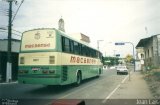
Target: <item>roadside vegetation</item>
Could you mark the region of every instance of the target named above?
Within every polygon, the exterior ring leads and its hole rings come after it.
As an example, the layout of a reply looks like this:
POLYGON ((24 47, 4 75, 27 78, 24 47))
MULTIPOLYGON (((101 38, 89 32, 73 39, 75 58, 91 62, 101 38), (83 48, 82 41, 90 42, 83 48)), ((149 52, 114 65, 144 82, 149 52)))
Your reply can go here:
POLYGON ((127 54, 125 58, 120 58, 119 56, 113 57, 103 57, 103 65, 105 65, 109 67, 112 66, 120 64, 132 63, 133 65, 134 60, 132 55, 128 54, 127 54))
POLYGON ((144 74, 144 78, 147 82, 152 93, 154 98, 160 99, 160 69, 150 69, 152 70, 148 70, 141 72, 144 74))

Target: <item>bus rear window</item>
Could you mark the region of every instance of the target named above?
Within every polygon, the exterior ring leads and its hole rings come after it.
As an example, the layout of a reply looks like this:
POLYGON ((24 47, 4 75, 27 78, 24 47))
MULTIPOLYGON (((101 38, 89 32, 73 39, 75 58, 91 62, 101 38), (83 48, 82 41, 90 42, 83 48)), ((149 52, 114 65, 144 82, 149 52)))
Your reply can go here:
POLYGON ((21 51, 25 51, 36 50, 44 50, 51 49, 55 49, 55 44, 56 44, 55 40, 56 34, 55 36, 55 31, 53 30, 34 30, 30 31, 23 33, 22 41, 21 46, 21 51))

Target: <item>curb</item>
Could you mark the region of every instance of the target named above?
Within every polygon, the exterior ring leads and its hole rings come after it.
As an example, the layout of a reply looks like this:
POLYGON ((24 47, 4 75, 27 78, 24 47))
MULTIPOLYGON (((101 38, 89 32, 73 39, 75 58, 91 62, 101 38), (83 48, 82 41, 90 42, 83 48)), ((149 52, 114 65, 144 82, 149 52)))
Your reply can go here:
POLYGON ((7 82, 9 83, 5 82, 0 83, 0 85, 4 85, 11 84, 17 84, 19 82, 17 81, 13 82, 7 82))

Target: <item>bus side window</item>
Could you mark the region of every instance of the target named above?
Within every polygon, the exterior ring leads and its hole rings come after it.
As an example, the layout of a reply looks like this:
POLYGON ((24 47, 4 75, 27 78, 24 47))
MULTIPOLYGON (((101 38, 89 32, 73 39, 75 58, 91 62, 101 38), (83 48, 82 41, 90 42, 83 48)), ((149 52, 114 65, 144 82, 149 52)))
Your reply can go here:
POLYGON ((83 44, 82 47, 82 55, 85 56, 86 56, 85 50, 85 46, 83 44))
POLYGON ((70 40, 70 52, 73 53, 74 53, 74 44, 72 40, 70 40))
POLYGON ((62 37, 62 51, 65 52, 70 52, 69 39, 64 37, 62 37))
POLYGON ((103 58, 102 53, 99 52, 99 57, 101 62, 103 63, 103 58))
POLYGON ((96 57, 96 51, 92 49, 91 51, 92 57, 96 57))
POLYGON ((74 52, 75 54, 79 54, 79 44, 76 42, 74 42, 74 52))
POLYGON ((96 52, 94 49, 94 57, 96 58, 97 57, 96 52))
POLYGON ((97 50, 96 52, 96 58, 100 57, 99 56, 99 54, 97 50))
POLYGON ((83 45, 79 44, 79 54, 82 55, 82 46, 83 45))
POLYGON ((88 56, 91 57, 91 50, 88 46, 88 56))
POLYGON ((64 40, 65 42, 64 37, 61 37, 61 39, 62 45, 61 43, 62 47, 62 52, 66 51, 65 50, 64 45, 64 40))

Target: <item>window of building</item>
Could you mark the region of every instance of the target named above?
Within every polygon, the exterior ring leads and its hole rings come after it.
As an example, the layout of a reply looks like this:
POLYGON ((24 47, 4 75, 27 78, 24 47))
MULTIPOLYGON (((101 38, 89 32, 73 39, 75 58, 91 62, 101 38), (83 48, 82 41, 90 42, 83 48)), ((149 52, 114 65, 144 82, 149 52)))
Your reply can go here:
POLYGON ((153 47, 152 45, 151 52, 152 58, 154 56, 153 47))
POLYGON ((141 59, 144 59, 144 55, 142 53, 141 55, 141 59))

